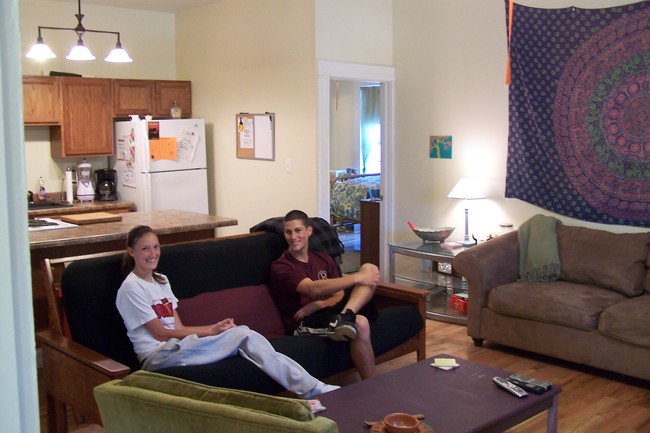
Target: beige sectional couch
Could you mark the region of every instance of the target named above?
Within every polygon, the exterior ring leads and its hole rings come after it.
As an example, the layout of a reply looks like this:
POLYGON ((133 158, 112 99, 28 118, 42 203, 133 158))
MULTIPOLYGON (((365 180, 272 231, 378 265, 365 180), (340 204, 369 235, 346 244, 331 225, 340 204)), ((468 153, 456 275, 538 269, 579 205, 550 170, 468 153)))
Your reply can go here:
POLYGON ((556 229, 560 268, 560 277, 554 282, 533 282, 519 279, 519 251, 518 232, 510 232, 462 252, 453 261, 454 269, 468 279, 469 291, 468 334, 477 346, 481 346, 484 340, 615 372, 650 381, 650 232, 617 234, 600 230, 557 224, 556 229))

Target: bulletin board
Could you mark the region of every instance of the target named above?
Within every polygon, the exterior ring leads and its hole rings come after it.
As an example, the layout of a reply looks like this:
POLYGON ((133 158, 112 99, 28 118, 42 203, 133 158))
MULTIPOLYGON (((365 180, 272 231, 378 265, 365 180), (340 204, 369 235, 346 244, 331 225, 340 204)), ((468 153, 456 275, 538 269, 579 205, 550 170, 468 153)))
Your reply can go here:
POLYGON ((236 146, 237 158, 248 159, 271 160, 275 160, 274 137, 274 113, 266 113, 261 114, 240 113, 236 115, 236 146))

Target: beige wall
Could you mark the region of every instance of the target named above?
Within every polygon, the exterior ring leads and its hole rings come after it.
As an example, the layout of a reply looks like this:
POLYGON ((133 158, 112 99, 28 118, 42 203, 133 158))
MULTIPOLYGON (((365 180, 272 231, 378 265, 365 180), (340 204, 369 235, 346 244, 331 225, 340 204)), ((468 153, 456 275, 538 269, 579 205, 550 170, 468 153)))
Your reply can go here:
MULTIPOLYGON (((102 60, 115 45, 117 38, 113 35, 102 35, 87 33, 83 41, 98 59, 87 62, 75 62, 64 59, 76 41, 76 36, 72 31, 42 30, 43 41, 57 54, 56 58, 41 62, 22 57, 23 75, 47 75, 51 71, 77 73, 87 76, 114 78, 157 79, 175 79, 175 37, 174 14, 95 6, 82 2, 83 24, 86 28, 98 30, 120 31, 122 45, 135 61, 127 64, 113 64, 102 60)), ((47 191, 60 191, 66 165, 76 165, 82 160, 75 158, 51 158, 50 153, 50 138, 49 127, 30 126, 25 128, 25 154, 26 190, 37 191, 39 176, 44 177, 47 191)), ((23 56, 35 42, 38 35, 37 26, 66 27, 76 27, 77 2, 66 2, 31 0, 21 0, 19 5, 23 56)), ((108 167, 108 158, 88 158, 94 169, 108 167)))
POLYGON ((250 227, 266 218, 283 215, 294 207, 311 213, 316 211, 316 83, 313 2, 301 0, 223 0, 211 5, 177 14, 177 77, 191 79, 195 90, 193 97, 193 109, 197 116, 205 118, 208 128, 210 194, 213 198, 210 213, 235 217, 239 220, 239 227, 219 229, 219 235, 247 232, 250 227), (258 113, 275 112, 275 161, 237 159, 236 153, 235 115, 240 112, 258 113), (291 173, 287 172, 285 163, 291 161, 291 173))
MULTIPOLYGON (((391 66, 393 62, 393 29, 392 8, 393 0, 315 0, 316 16, 316 53, 318 60, 324 60, 375 65, 391 66)), ((405 0, 396 0, 400 3, 405 0)))
POLYGON ((359 100, 360 84, 352 81, 337 81, 331 85, 330 106, 330 170, 349 168, 359 168, 360 164, 359 153, 359 100))
MULTIPOLYGON (((395 200, 395 238, 405 240, 415 238, 405 224, 409 220, 422 227, 457 226, 451 239, 460 239, 464 233, 463 203, 445 198, 460 177, 474 177, 483 180, 488 199, 470 202, 470 230, 477 233, 494 232, 499 222, 511 222, 517 226, 536 213, 553 214, 519 200, 504 198, 508 123, 508 88, 504 85, 506 58, 505 4, 502 0, 450 0, 433 2, 429 0, 401 0, 393 2, 393 25, 396 78, 395 91, 395 200), (451 160, 428 158, 429 135, 453 135, 453 156, 451 160)), ((537 7, 605 7, 623 4, 630 1, 600 0, 562 0, 544 1, 529 0, 517 2, 537 7)), ((594 224, 555 215, 566 223, 594 227, 612 231, 644 231, 639 228, 594 224)))

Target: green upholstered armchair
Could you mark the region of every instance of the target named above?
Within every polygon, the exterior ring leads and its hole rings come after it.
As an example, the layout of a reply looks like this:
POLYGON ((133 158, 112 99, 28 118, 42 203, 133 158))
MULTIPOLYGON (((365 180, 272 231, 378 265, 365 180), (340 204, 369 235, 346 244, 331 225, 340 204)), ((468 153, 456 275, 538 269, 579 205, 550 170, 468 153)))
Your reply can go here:
POLYGON ((94 393, 106 433, 136 432, 141 433, 166 433, 253 432, 338 433, 336 422, 324 417, 314 417, 307 401, 229 389, 211 387, 169 376, 139 370, 123 379, 107 382, 94 388, 94 393))

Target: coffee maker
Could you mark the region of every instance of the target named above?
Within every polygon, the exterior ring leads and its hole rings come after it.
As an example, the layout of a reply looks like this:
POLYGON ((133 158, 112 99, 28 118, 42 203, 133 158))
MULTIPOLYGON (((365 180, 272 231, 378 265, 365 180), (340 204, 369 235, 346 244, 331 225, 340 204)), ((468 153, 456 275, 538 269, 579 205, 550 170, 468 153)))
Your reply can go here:
POLYGON ((116 193, 117 177, 117 172, 113 169, 99 169, 94 171, 95 177, 95 184, 97 199, 100 201, 113 201, 117 199, 116 193))

